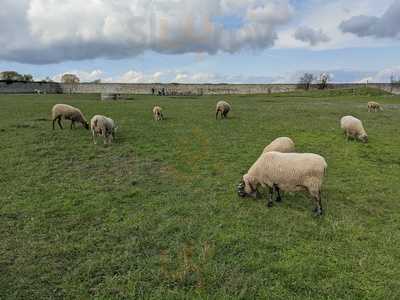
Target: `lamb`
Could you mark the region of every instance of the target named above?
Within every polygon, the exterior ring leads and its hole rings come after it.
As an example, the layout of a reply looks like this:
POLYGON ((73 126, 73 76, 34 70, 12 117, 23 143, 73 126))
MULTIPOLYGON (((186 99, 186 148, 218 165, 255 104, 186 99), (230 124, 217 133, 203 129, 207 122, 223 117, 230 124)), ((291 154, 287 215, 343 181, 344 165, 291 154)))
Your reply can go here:
POLYGON ((315 202, 316 206, 314 212, 318 215, 322 215, 323 211, 321 203, 321 191, 324 175, 326 174, 327 164, 324 158, 316 154, 308 153, 283 153, 272 151, 263 153, 243 177, 238 187, 237 193, 241 197, 252 197, 257 198, 259 194, 256 188, 260 185, 263 187, 269 186, 269 194, 268 205, 270 208, 273 204, 273 197, 274 191, 278 191, 278 197, 277 201, 280 201, 279 190, 291 192, 306 190, 309 193, 315 202))
POLYGON ((55 122, 57 121, 60 128, 63 129, 61 122, 61 119, 70 120, 71 120, 71 129, 75 126, 75 122, 81 123, 84 127, 84 128, 89 129, 89 125, 87 121, 82 113, 79 109, 69 105, 63 104, 57 104, 53 106, 52 110, 53 130, 55 129, 55 122))
POLYGON ((372 112, 383 111, 383 109, 379 103, 373 101, 369 101, 367 107, 368 105, 368 112, 372 112))
POLYGON ((340 122, 342 130, 343 130, 348 141, 350 137, 351 137, 359 140, 365 143, 369 142, 368 141, 368 136, 363 126, 362 121, 352 116, 345 116, 343 117, 342 117, 340 122))
POLYGON ((158 121, 163 120, 164 120, 163 114, 162 112, 162 108, 159 106, 155 106, 153 109, 153 116, 154 120, 158 121))
POLYGON ((295 145, 291 138, 285 137, 279 137, 273 141, 267 146, 265 148, 263 152, 264 153, 273 151, 285 153, 290 153, 295 152, 295 145))
POLYGON ((94 144, 97 144, 96 137, 100 135, 103 136, 104 140, 104 144, 111 144, 113 140, 115 137, 115 135, 117 128, 114 121, 112 119, 102 115, 95 115, 91 120, 91 128, 93 139, 94 144))
POLYGON ((231 109, 231 105, 228 103, 224 101, 219 101, 216 106, 216 119, 218 119, 218 115, 220 114, 221 118, 227 118, 227 116, 229 112, 231 109))

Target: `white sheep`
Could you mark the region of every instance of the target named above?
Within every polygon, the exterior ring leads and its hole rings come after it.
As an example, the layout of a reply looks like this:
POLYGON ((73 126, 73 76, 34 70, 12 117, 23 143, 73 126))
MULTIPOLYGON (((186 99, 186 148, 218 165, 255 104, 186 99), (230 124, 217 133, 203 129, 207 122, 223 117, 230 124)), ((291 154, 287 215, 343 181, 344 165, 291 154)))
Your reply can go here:
POLYGON ((114 121, 112 119, 102 115, 95 115, 91 120, 91 128, 93 140, 94 144, 97 144, 96 137, 100 135, 104 138, 104 144, 111 144, 113 140, 115 137, 115 135, 117 128, 114 121))
POLYGON ((340 125, 347 139, 354 138, 366 143, 368 142, 368 136, 363 126, 362 121, 352 116, 345 116, 341 118, 340 125))
POLYGON ((242 197, 258 197, 257 187, 261 185, 263 187, 269 187, 269 194, 268 207, 272 206, 273 202, 273 197, 274 191, 278 192, 278 202, 280 199, 279 190, 290 192, 301 191, 308 191, 315 202, 316 206, 314 212, 319 215, 323 213, 321 202, 321 189, 325 172, 326 174, 327 164, 324 158, 316 154, 308 153, 282 153, 276 151, 263 153, 243 177, 241 182, 238 187, 238 195, 242 197))
POLYGON ((53 106, 52 110, 53 130, 55 129, 55 121, 57 120, 58 124, 61 129, 63 129, 61 122, 62 119, 69 120, 71 120, 71 129, 75 126, 75 122, 81 123, 86 129, 89 129, 89 125, 87 121, 82 113, 79 109, 69 105, 63 104, 57 104, 53 106))
POLYGON ((153 109, 153 116, 154 120, 155 120, 159 121, 164 119, 163 113, 162 112, 162 108, 159 106, 155 106, 153 109))
POLYGON ((369 101, 367 106, 368 108, 368 112, 372 112, 383 111, 383 109, 379 103, 373 101, 369 101))
POLYGON ((227 116, 229 112, 231 109, 231 105, 225 101, 219 101, 216 106, 216 119, 218 119, 218 115, 220 114, 221 118, 227 118, 227 116))
POLYGON ((295 145, 292 139, 291 139, 287 137, 279 137, 273 141, 267 146, 264 149, 263 153, 275 151, 278 152, 286 153, 290 153, 295 152, 295 145))

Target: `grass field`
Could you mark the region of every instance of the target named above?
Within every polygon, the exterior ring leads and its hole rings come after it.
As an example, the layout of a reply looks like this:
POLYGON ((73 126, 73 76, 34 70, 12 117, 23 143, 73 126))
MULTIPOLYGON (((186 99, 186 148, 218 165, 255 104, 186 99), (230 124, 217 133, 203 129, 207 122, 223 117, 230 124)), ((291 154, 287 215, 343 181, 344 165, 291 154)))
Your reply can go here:
POLYGON ((190 299, 253 298, 276 299, 400 299, 400 136, 400 97, 389 96, 373 90, 358 90, 355 95, 349 91, 335 91, 272 95, 164 98, 147 96, 134 96, 129 100, 103 104, 97 95, 0 95, 0 299, 84 299, 95 297, 103 299, 136 298, 190 299), (324 217, 313 217, 311 202, 306 194, 285 194, 284 202, 267 209, 265 200, 238 199, 235 186, 269 142, 279 136, 292 136, 299 152, 312 152, 324 156, 329 164, 323 192, 324 217), (82 129, 51 130, 50 111, 54 103, 68 103, 81 108, 88 118, 95 114, 106 114, 118 122, 119 130, 113 146, 93 145, 89 131, 82 129), (351 114, 361 118, 369 135, 369 143, 347 142, 339 128, 340 116, 351 114), (218 99, 227 99, 234 106, 228 120, 215 121, 214 106, 218 99), (152 121, 151 108, 156 104, 163 106, 167 120, 158 123, 152 121), (385 104, 385 112, 375 114, 367 113, 366 103, 370 99, 385 104))

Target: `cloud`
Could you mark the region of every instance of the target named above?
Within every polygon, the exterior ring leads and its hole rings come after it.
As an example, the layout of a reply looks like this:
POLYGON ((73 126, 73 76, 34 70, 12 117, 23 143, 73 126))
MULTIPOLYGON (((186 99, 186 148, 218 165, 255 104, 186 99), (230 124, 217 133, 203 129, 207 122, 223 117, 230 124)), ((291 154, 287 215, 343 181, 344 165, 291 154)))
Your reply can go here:
POLYGON ((111 79, 104 76, 107 75, 101 70, 83 71, 85 70, 73 70, 71 71, 65 72, 61 74, 56 75, 51 78, 52 80, 57 82, 61 82, 61 79, 64 74, 73 74, 78 76, 81 82, 91 82, 100 79, 105 82, 110 81, 111 81, 111 79))
POLYGON ((383 15, 394 0, 359 0, 355 1, 341 0, 308 0, 302 3, 302 8, 296 9, 296 17, 292 19, 289 25, 278 29, 278 39, 275 43, 274 47, 279 49, 288 48, 304 48, 316 50, 341 49, 358 47, 367 48, 379 46, 397 46, 398 42, 391 40, 383 40, 378 43, 374 37, 363 38, 350 34, 345 34, 340 28, 341 23, 348 20, 354 16, 361 15, 369 16, 372 15, 383 15), (298 27, 306 27, 320 30, 329 37, 329 41, 315 45, 307 44, 295 38, 295 33, 298 27))
POLYGON ((282 83, 298 83, 301 76, 305 73, 312 73, 317 78, 323 73, 329 74, 332 82, 339 83, 364 82, 368 81, 383 82, 389 82, 391 73, 400 77, 400 67, 392 69, 388 69, 380 72, 372 72, 352 70, 306 70, 290 72, 279 76, 261 76, 232 75, 202 72, 192 72, 181 70, 166 70, 148 73, 137 70, 129 70, 121 74, 112 77, 102 70, 75 70, 56 75, 51 78, 59 83, 63 74, 67 73, 76 75, 80 78, 81 82, 91 82, 98 79, 105 83, 200 83, 209 83, 213 84, 221 83, 244 84, 282 83))
POLYGON ((349 19, 342 22, 339 27, 344 33, 350 33, 354 34, 359 37, 367 37, 369 36, 379 38, 400 38, 400 1, 396 0, 384 13, 381 17, 363 15, 355 16, 349 19))
POLYGON ((386 68, 380 71, 365 77, 358 81, 361 83, 365 83, 367 82, 374 83, 390 83, 391 81, 392 76, 394 80, 400 80, 400 66, 394 66, 396 67, 386 68))
POLYGON ((37 64, 57 63, 62 61, 91 59, 100 57, 114 59, 136 56, 148 50, 167 54, 198 53, 202 52, 212 54, 222 51, 232 53, 247 49, 263 49, 273 46, 277 36, 276 32, 280 25, 284 25, 289 21, 293 13, 293 9, 288 0, 189 0, 121 0, 117 1, 91 0, 84 1, 76 0, 57 1, 41 0, 0 0, 0 40, 5 46, 0 48, 0 60, 37 64), (240 21, 238 26, 233 27, 223 20, 234 18, 240 21))
POLYGON ((317 45, 318 44, 330 41, 330 39, 321 29, 317 30, 314 29, 309 27, 299 27, 294 34, 295 39, 299 40, 300 41, 308 43, 313 46, 317 45))

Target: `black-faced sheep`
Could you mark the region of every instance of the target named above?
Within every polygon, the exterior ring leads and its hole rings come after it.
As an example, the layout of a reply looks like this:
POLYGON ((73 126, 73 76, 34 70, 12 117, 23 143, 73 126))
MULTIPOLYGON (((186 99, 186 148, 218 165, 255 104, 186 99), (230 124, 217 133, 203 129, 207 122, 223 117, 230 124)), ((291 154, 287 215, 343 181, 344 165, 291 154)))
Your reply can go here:
POLYGON ((91 128, 93 139, 94 144, 97 144, 96 139, 97 136, 102 136, 104 139, 104 144, 111 144, 113 140, 115 137, 115 135, 117 128, 114 121, 110 118, 100 115, 95 115, 91 120, 91 128))
POLYGON ((228 103, 224 101, 219 101, 216 106, 216 119, 218 119, 218 115, 220 114, 221 118, 227 118, 227 116, 231 109, 231 105, 228 103))
POLYGON ((154 120, 159 121, 164 119, 162 111, 162 108, 159 106, 155 106, 153 109, 153 116, 154 120))
POLYGON ((383 111, 383 109, 379 103, 373 101, 369 101, 367 106, 368 108, 368 112, 372 112, 383 111))
POLYGON ((323 211, 321 203, 321 189, 324 176, 327 168, 327 164, 324 158, 316 154, 306 153, 293 153, 265 152, 258 159, 243 177, 237 191, 240 197, 258 197, 257 187, 261 185, 263 187, 269 187, 269 195, 268 206, 272 206, 273 202, 273 195, 276 189, 288 192, 303 191, 308 191, 315 202, 316 207, 314 211, 317 215, 321 215, 323 211))

